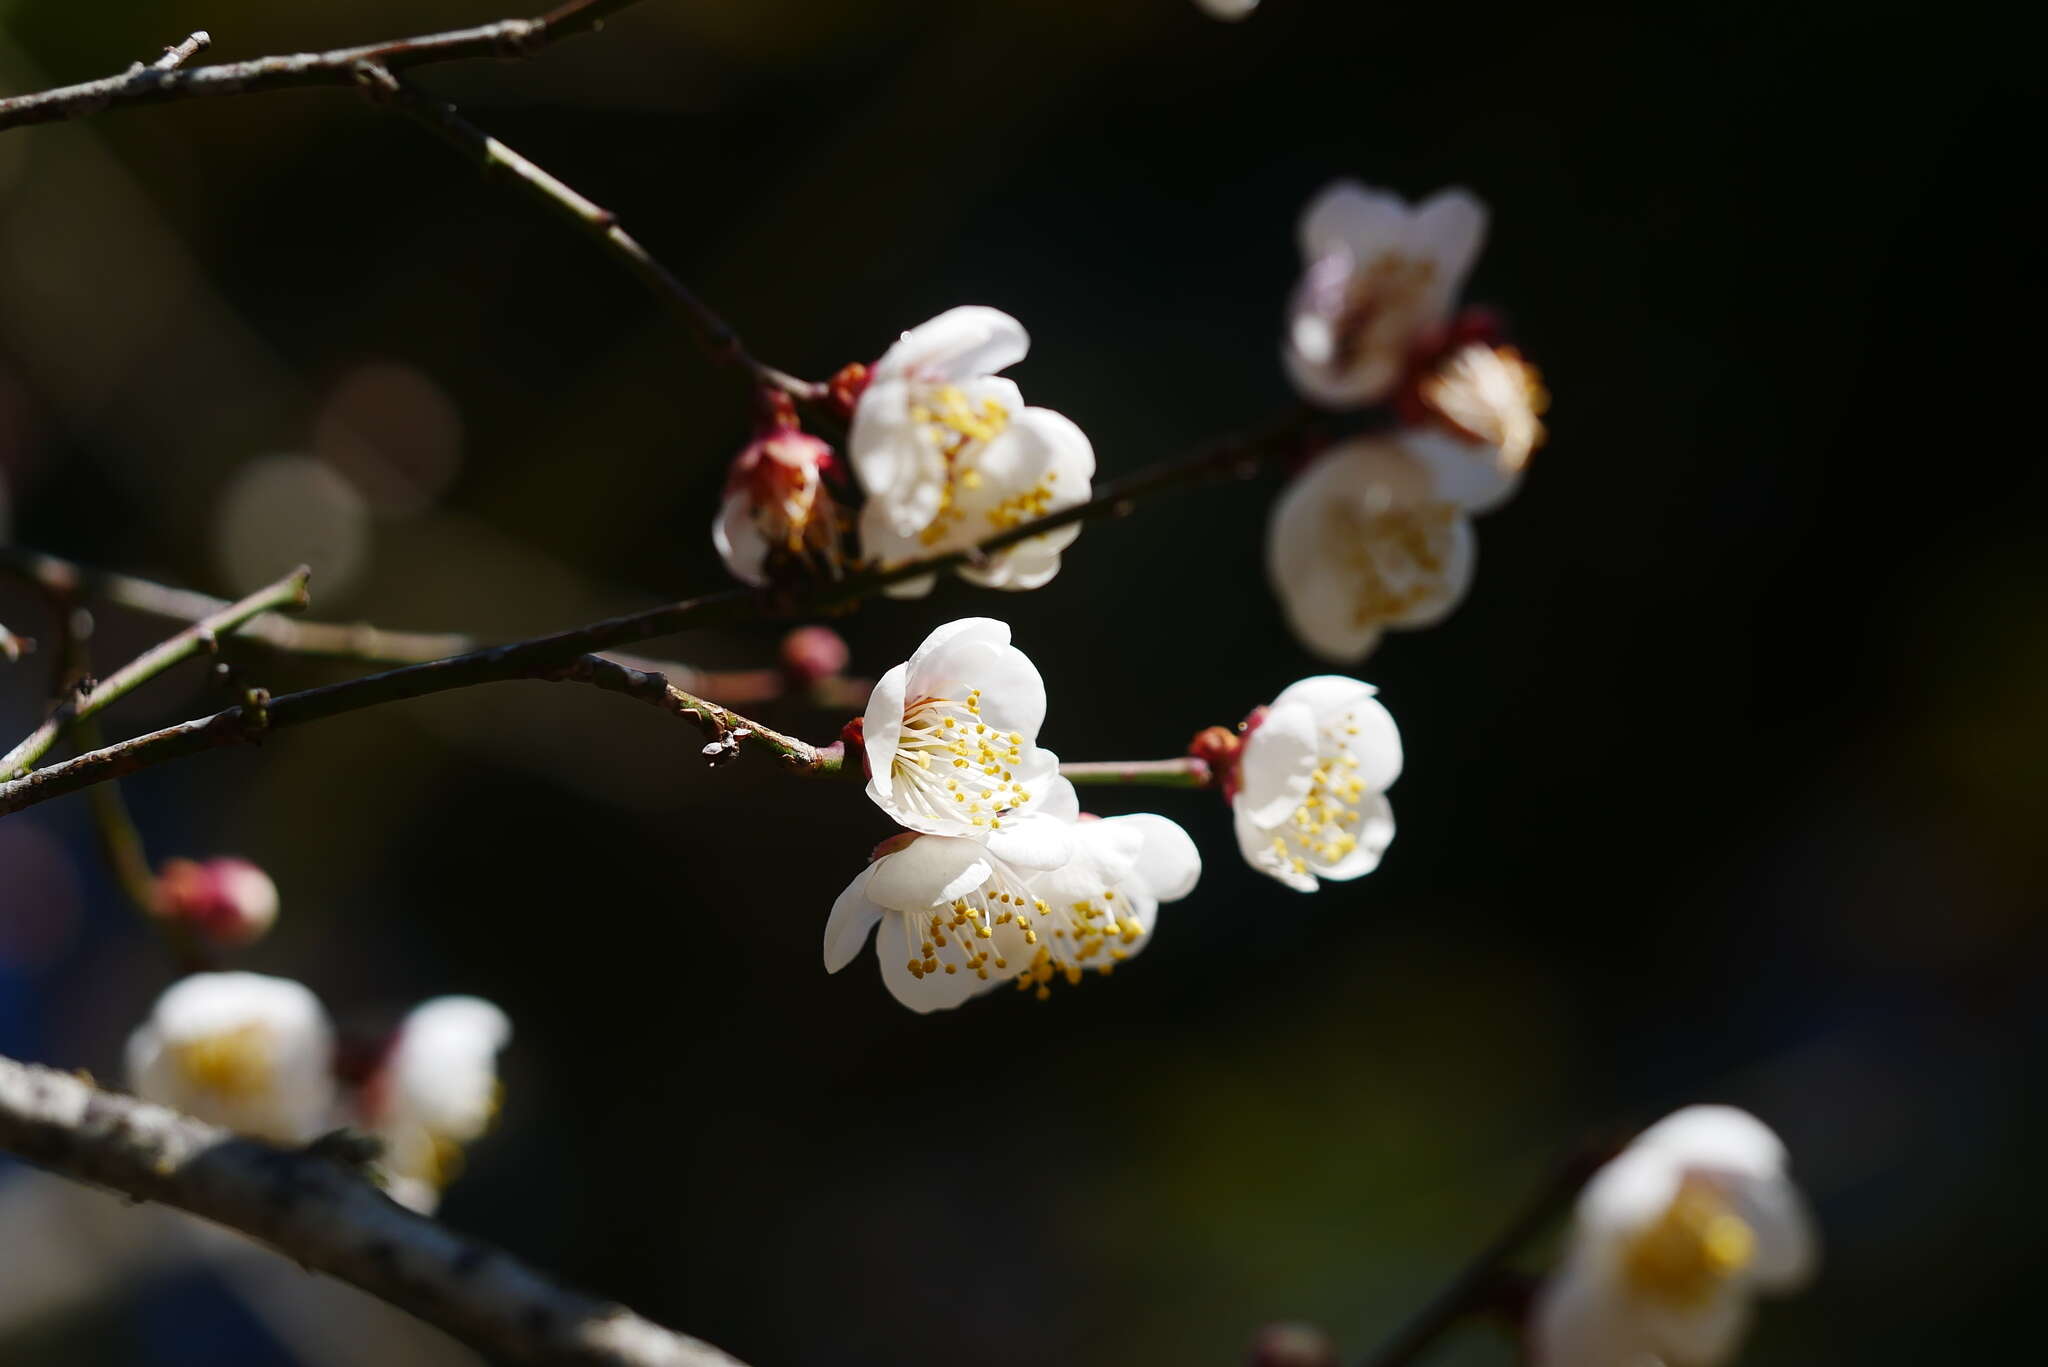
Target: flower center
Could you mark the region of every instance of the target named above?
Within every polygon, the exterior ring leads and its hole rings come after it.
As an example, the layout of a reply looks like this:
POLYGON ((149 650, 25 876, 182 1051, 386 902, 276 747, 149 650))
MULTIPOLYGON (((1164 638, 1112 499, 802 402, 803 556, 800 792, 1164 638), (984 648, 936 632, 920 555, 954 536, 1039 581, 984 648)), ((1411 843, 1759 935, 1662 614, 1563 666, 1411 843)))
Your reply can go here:
POLYGON ((1359 847, 1358 833, 1363 821, 1363 802, 1369 793, 1363 780, 1354 773, 1360 763, 1350 751, 1348 738, 1359 734, 1354 714, 1347 713, 1323 729, 1324 742, 1302 803, 1277 827, 1268 848, 1273 859, 1298 874, 1307 872, 1311 865, 1333 866, 1359 847))
POLYGON ((1622 1271, 1629 1284, 1640 1294, 1675 1306, 1696 1307, 1706 1302, 1719 1287, 1750 1264, 1755 1252, 1755 1233, 1712 1184, 1688 1177, 1659 1220, 1634 1236, 1622 1250, 1622 1271))
POLYGON ((1002 865, 991 860, 992 875, 983 885, 941 909, 903 913, 906 941, 917 944, 917 955, 906 965, 915 979, 941 972, 949 975, 967 972, 986 982, 994 971, 1008 970, 1012 953, 1038 943, 1038 935, 1029 922, 1031 914, 1046 915, 1047 903, 1029 896, 1022 882, 1002 865))
POLYGON ((196 1087, 223 1098, 249 1099, 267 1090, 272 1075, 273 1041, 269 1029, 254 1023, 171 1046, 176 1062, 189 1081, 196 1087))
MULTIPOLYGON (((947 469, 938 512, 918 536, 923 545, 933 548, 946 538, 965 517, 962 494, 982 487, 983 474, 971 463, 984 447, 1010 426, 1010 411, 994 397, 984 398, 977 409, 958 386, 944 385, 925 392, 911 402, 910 415, 925 438, 943 455, 947 469)), ((987 514, 992 524, 1000 530, 1038 514, 1029 511, 1034 490, 1005 501, 987 514), (1009 521, 998 521, 998 510, 1007 510, 1009 521)), ((1040 501, 1049 500, 1051 491, 1047 486, 1040 501)))
POLYGON ((963 820, 975 828, 1000 829, 1002 814, 1030 802, 1032 795, 1015 779, 1015 767, 1022 763, 1025 741, 1020 733, 994 730, 980 718, 979 689, 970 689, 965 700, 923 697, 908 705, 891 772, 906 805, 929 816, 963 820))
POLYGON ((1355 574, 1354 624, 1361 627, 1398 620, 1435 599, 1442 592, 1445 573, 1451 557, 1457 508, 1451 503, 1429 502, 1404 505, 1368 513, 1339 500, 1330 505, 1334 536, 1343 561, 1355 574))
POLYGON ((1050 984, 1057 975, 1078 986, 1087 967, 1106 975, 1129 956, 1133 945, 1145 934, 1143 924, 1125 912, 1127 904, 1113 888, 1105 887, 1097 894, 1055 909, 1041 899, 1033 899, 1040 927, 1051 931, 1042 943, 1032 931, 1026 931, 1027 942, 1037 945, 1035 956, 1018 978, 1019 990, 1034 991, 1039 1001, 1050 997, 1050 984))
POLYGON ((1539 418, 1549 404, 1539 373, 1513 349, 1474 344, 1460 349, 1446 364, 1422 381, 1419 392, 1424 404, 1458 432, 1496 448, 1507 467, 1518 470, 1544 438, 1544 427, 1539 418))

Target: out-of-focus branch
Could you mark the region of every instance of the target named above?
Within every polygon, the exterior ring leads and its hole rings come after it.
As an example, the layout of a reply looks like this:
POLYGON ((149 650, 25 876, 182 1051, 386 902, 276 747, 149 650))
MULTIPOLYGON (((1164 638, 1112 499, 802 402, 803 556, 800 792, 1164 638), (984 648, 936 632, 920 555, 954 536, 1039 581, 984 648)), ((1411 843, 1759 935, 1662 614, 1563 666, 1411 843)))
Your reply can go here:
POLYGON ((76 1076, 0 1058, 0 1149, 71 1178, 181 1209, 258 1239, 310 1269, 330 1274, 419 1317, 496 1360, 587 1367, 738 1367, 735 1360, 712 1346, 653 1324, 627 1309, 572 1290, 504 1252, 399 1207, 343 1162, 314 1150, 284 1152, 158 1106, 101 1090, 76 1076))
POLYGON ((186 659, 216 648, 219 635, 232 633, 252 618, 266 612, 306 605, 310 570, 304 566, 245 599, 212 614, 132 660, 103 681, 76 680, 72 697, 56 707, 42 725, 0 759, 0 774, 19 778, 44 756, 71 724, 91 717, 146 682, 186 659))
MULTIPOLYGON (((398 664, 432 660, 474 649, 477 642, 461 633, 424 633, 392 631, 368 625, 303 621, 268 612, 245 623, 235 635, 284 651, 310 656, 398 664)), ((108 602, 143 614, 196 623, 230 605, 226 600, 124 574, 87 567, 44 553, 17 546, 0 547, 0 567, 38 585, 45 593, 108 602)))
POLYGON ((1060 765, 1060 773, 1076 785, 1165 787, 1172 788, 1205 788, 1210 786, 1213 778, 1209 764, 1201 758, 1182 756, 1168 759, 1141 761, 1067 762, 1060 765))
MULTIPOLYGON (((178 63, 134 67, 121 74, 64 87, 0 99, 0 129, 84 117, 112 108, 307 86, 353 86, 358 65, 367 61, 395 67, 486 57, 526 57, 563 38, 599 27, 603 20, 633 4, 637 0, 569 0, 540 16, 314 53, 289 54, 197 67, 184 67, 178 63)), ((207 35, 195 34, 186 44, 197 43, 207 35)))
POLYGON ((208 750, 252 740, 265 733, 387 703, 496 681, 557 678, 580 656, 682 631, 819 613, 851 605, 893 584, 953 568, 1062 526, 1126 515, 1139 497, 1257 471, 1263 461, 1299 451, 1311 432, 1311 418, 1298 413, 1257 434, 1218 442, 1188 458, 1163 464, 1107 485, 1090 500, 999 533, 970 548, 814 584, 805 589, 734 590, 673 603, 547 635, 267 699, 261 707, 240 706, 127 740, 0 784, 0 816, 127 773, 208 750))
POLYGON ((452 105, 428 96, 398 78, 388 65, 367 59, 358 65, 357 77, 366 93, 411 118, 489 174, 501 174, 533 200, 588 233, 618 261, 673 308, 692 329, 703 348, 716 359, 744 368, 758 383, 810 402, 823 396, 826 386, 789 375, 752 357, 736 331, 626 231, 614 213, 597 204, 467 120, 452 105))
POLYGON ((1570 1207, 1578 1192, 1598 1169, 1619 1151, 1619 1144, 1603 1137, 1588 1140, 1556 1164, 1506 1226, 1421 1310, 1386 1343, 1362 1359, 1360 1367, 1404 1367, 1416 1361, 1438 1338, 1469 1316, 1487 1310, 1516 1289, 1511 1260, 1570 1207))

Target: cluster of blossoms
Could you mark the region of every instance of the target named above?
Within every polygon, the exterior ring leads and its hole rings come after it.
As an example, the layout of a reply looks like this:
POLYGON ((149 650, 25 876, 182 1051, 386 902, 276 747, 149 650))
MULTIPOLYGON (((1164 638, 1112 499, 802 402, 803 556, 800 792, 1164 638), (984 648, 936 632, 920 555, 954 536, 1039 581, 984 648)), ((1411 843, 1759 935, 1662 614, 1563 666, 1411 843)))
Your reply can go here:
POLYGON ((1541 441, 1547 398, 1535 369, 1501 340, 1499 326, 1482 312, 1452 313, 1485 235, 1486 211, 1463 190, 1444 191, 1415 206, 1351 182, 1339 182, 1311 202, 1299 226, 1305 271, 1290 307, 1283 355, 1290 378, 1305 398, 1328 409, 1392 408, 1392 429, 1342 442, 1321 455, 1282 493, 1270 513, 1268 571, 1291 627, 1309 650, 1334 661, 1357 661, 1371 652, 1386 629, 1429 626, 1453 610, 1470 584, 1476 551, 1470 516, 1499 507, 1515 490, 1530 456, 1541 441))
POLYGON ((1817 1244, 1805 1204, 1788 1176, 1785 1147, 1761 1121, 1733 1107, 1687 1107, 1649 1128, 1592 1179, 1580 1197, 1564 1261, 1537 1294, 1529 1335, 1531 1367, 1715 1367, 1732 1359, 1747 1328, 1754 1293, 1793 1291, 1811 1277, 1817 1244))
MULTIPOLYGON (((849 366, 829 387, 834 401, 850 418, 846 455, 862 498, 857 515, 848 511, 838 460, 829 444, 804 432, 788 398, 772 394, 764 428, 735 462, 714 528, 714 541, 730 572, 749 584, 770 583, 784 567, 836 575, 850 561, 881 570, 964 549, 1035 519, 1088 500, 1095 468, 1093 446, 1075 423, 1048 409, 1025 405, 1016 383, 997 374, 1025 357, 1030 340, 1017 320, 993 307, 957 307, 904 334, 873 366, 849 366), (858 529, 858 555, 844 549, 848 529, 858 529)), ((1079 532, 1071 525, 1009 546, 960 566, 960 576, 985 587, 1015 590, 1038 588, 1058 574, 1061 553, 1079 532)), ((923 576, 890 586, 893 595, 916 598, 930 592, 935 577, 923 576)))
POLYGON ((918 1012, 954 1007, 1007 981, 1046 996, 1055 977, 1077 984, 1085 971, 1109 972, 1148 943, 1161 905, 1192 892, 1202 866, 1194 844, 1177 824, 1151 813, 1096 819, 1081 813, 1074 787, 1059 774, 1057 756, 1036 744, 1047 706, 1043 681, 1002 622, 974 617, 940 626, 912 656, 878 680, 864 717, 849 729, 849 743, 861 746, 871 799, 904 830, 881 844, 832 909, 824 936, 824 967, 835 973, 856 957, 872 931, 884 983, 900 1002, 918 1012))
POLYGON ((500 1008, 473 996, 438 997, 413 1009, 355 1068, 344 1068, 334 1028, 318 997, 298 982, 243 971, 188 975, 168 989, 127 1043, 128 1081, 137 1095, 256 1138, 284 1145, 301 1145, 344 1125, 365 1132, 381 1144, 373 1168, 391 1197, 416 1210, 430 1212, 458 1171, 465 1146, 486 1133, 499 1105, 496 1056, 510 1039, 510 1023, 500 1008))

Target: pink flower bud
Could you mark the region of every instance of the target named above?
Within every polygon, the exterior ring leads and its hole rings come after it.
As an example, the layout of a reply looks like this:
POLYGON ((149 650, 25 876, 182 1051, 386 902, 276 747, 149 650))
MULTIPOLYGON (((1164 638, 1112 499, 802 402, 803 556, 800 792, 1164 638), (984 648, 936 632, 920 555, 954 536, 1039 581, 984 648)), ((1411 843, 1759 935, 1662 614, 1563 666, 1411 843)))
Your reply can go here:
POLYGON ((280 904, 276 885, 262 869, 250 861, 233 857, 218 857, 204 862, 175 857, 164 862, 155 881, 153 915, 204 940, 226 947, 241 947, 261 938, 275 921, 280 904))
POLYGON ((791 631, 783 640, 780 651, 780 663, 789 678, 798 689, 807 689, 841 674, 850 661, 850 650, 841 636, 830 628, 822 626, 808 626, 791 631))

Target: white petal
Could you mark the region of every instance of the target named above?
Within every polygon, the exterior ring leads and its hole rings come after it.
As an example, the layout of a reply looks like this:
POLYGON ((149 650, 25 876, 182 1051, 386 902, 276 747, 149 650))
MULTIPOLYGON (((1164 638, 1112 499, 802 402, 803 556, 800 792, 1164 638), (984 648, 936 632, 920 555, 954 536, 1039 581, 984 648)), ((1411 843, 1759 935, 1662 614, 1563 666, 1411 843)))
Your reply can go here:
POLYGON ((876 683, 863 718, 863 742, 871 774, 868 792, 877 802, 886 805, 892 797, 894 761, 900 744, 906 703, 909 668, 907 663, 890 668, 876 683))
POLYGON ((1438 266, 1436 282, 1444 307, 1459 294, 1483 244, 1489 217, 1485 205, 1468 191, 1454 186, 1432 195, 1414 210, 1406 231, 1410 249, 1434 259, 1438 266))
POLYGON ((887 596, 899 599, 916 599, 928 596, 935 586, 937 577, 934 573, 888 584, 882 591, 887 596))
POLYGON ((1475 514, 1491 511, 1506 501, 1519 486, 1523 469, 1506 466, 1498 449, 1489 443, 1474 441, 1452 433, 1430 429, 1418 429, 1402 433, 1401 447, 1429 470, 1437 496, 1475 514))
POLYGON ((985 843, 990 856, 1003 864, 1017 869, 1038 870, 1057 868, 1071 859, 1073 850, 1072 825, 1057 818, 1035 814, 1001 817, 1001 825, 987 834, 985 843))
POLYGON ((1042 677, 1029 658, 1014 647, 981 640, 963 640, 915 663, 908 687, 914 696, 965 699, 971 689, 980 689, 979 714, 991 729, 1020 734, 1026 746, 1034 745, 1048 705, 1042 677))
POLYGON ((1729 1193, 1739 1214, 1750 1225, 1756 1240, 1755 1258, 1748 1272, 1754 1284, 1775 1291, 1794 1291, 1811 1280, 1820 1257, 1814 1220, 1797 1188, 1786 1178, 1754 1179, 1738 1185, 1729 1193))
POLYGON ((1314 893, 1319 884, 1312 874, 1295 870, 1289 861, 1276 856, 1270 848, 1274 837, 1272 828, 1262 828, 1252 823, 1240 806, 1234 813, 1234 827, 1243 856, 1255 870, 1277 879, 1297 891, 1314 893))
POLYGON ((835 974, 858 955, 870 933, 883 916, 882 908, 869 897, 867 891, 873 870, 873 865, 861 871, 835 901, 830 913, 824 935, 823 951, 824 965, 828 974, 835 974))
POLYGON ((495 1115, 498 1097, 497 1055, 511 1039, 511 1021, 497 1005, 473 996, 445 996, 420 1004, 403 1021, 389 1064, 396 1113, 434 1136, 465 1143, 482 1136, 495 1115))
POLYGON ((1531 1315, 1528 1334, 1529 1367, 1655 1367, 1652 1351, 1610 1277, 1602 1276, 1593 1258, 1572 1256, 1540 1286, 1531 1315))
POLYGON ((996 372, 1024 358, 1030 343, 1023 326, 1012 316, 988 306, 959 306, 905 333, 878 361, 872 374, 878 381, 908 376, 930 381, 955 381, 996 372))
POLYGON ((896 851, 876 860, 870 867, 867 895, 888 910, 918 912, 955 900, 985 883, 993 872, 986 850, 974 840, 954 836, 923 835, 896 851))
POLYGON ((1700 1306, 1674 1307, 1652 1299, 1637 1297, 1631 1307, 1644 1335, 1664 1359, 1701 1367, 1718 1367, 1733 1360, 1751 1320, 1751 1298, 1739 1284, 1723 1284, 1700 1306))
POLYGON ((1629 1147, 1654 1148, 1669 1152, 1685 1165, 1756 1176, 1775 1176, 1786 1165, 1787 1155, 1781 1140, 1760 1120, 1739 1108, 1723 1105, 1696 1105, 1685 1107, 1644 1130, 1629 1147))
POLYGON ((1352 773, 1369 790, 1382 793, 1398 779, 1403 765, 1402 742, 1391 713, 1376 699, 1374 686, 1346 676, 1322 675, 1301 680, 1285 689, 1275 700, 1274 707, 1291 703, 1310 707, 1323 731, 1317 751, 1325 756, 1340 748, 1359 763, 1352 773))
POLYGON ((1053 757, 1055 773, 1044 781, 1045 793, 1040 797, 1037 783, 1030 785, 1035 799, 1033 806, 1036 813, 1071 823, 1077 819, 1080 813, 1078 794, 1071 781, 1057 774, 1057 756, 1048 751, 1043 753, 1053 757))
POLYGON ((726 495, 712 529, 714 544, 729 572, 744 583, 759 586, 767 582, 765 567, 770 548, 753 515, 752 501, 743 490, 726 495))
POLYGON ((920 1014, 957 1007, 976 993, 981 985, 974 974, 934 972, 918 977, 909 971, 910 948, 905 936, 902 916, 890 915, 882 919, 877 936, 876 951, 882 977, 890 993, 903 1005, 920 1014))
POLYGON ((1339 180, 1326 187, 1306 206, 1299 224, 1299 241, 1304 258, 1312 261, 1334 250, 1348 250, 1356 260, 1364 260, 1406 242, 1410 209, 1400 196, 1372 189, 1354 180, 1339 180))
POLYGON ((1098 825, 1137 832, 1141 838, 1131 871, 1157 901, 1176 901, 1192 892, 1201 874, 1201 859, 1197 847, 1182 827, 1165 817, 1149 813, 1139 813, 1105 819, 1098 825))
POLYGON ((954 620, 934 628, 912 654, 907 664, 913 682, 923 696, 940 696, 931 692, 929 671, 951 647, 976 643, 1003 646, 1010 645, 1011 635, 1007 622, 987 617, 971 617, 954 620))
POLYGON ((1258 726, 1246 737, 1239 759, 1239 787, 1234 806, 1255 825, 1270 829, 1288 818, 1306 794, 1317 756, 1318 730, 1314 713, 1302 705, 1271 706, 1258 726))

